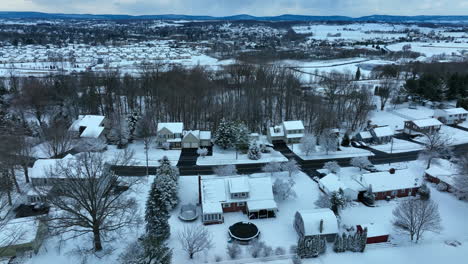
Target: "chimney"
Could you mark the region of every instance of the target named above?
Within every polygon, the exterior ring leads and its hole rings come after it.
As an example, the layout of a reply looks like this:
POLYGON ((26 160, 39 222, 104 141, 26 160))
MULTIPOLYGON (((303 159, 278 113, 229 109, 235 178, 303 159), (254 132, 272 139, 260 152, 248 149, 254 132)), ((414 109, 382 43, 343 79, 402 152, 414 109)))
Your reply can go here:
POLYGON ((322 218, 320 221, 320 224, 319 229, 320 233, 323 233, 323 228, 324 222, 322 218))
POLYGON ((389 169, 389 173, 391 174, 395 174, 395 170, 396 171, 394 168, 390 168, 392 169, 389 169))

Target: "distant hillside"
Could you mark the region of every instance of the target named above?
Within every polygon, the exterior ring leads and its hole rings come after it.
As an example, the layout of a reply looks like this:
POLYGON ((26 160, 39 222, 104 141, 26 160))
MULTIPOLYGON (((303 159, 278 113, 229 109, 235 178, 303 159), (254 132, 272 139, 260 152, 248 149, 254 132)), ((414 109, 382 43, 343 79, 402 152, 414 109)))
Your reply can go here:
POLYGON ((170 20, 189 20, 193 21, 208 20, 220 20, 233 21, 246 20, 269 21, 361 21, 404 22, 468 22, 468 16, 400 16, 378 15, 366 16, 355 18, 344 16, 316 16, 298 15, 286 14, 278 16, 268 16, 260 17, 244 14, 229 16, 218 17, 210 16, 203 16, 181 15, 174 14, 152 15, 143 15, 139 16, 103 14, 98 15, 86 14, 69 14, 30 12, 0 12, 0 18, 19 19, 101 19, 112 20, 147 19, 170 20))

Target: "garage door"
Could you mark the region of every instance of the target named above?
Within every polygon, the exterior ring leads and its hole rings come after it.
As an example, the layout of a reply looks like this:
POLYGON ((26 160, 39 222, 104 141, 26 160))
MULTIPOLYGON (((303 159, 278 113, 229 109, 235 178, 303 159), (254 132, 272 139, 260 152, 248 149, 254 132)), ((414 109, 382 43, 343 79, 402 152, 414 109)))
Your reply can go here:
POLYGON ((183 148, 190 148, 191 147, 191 143, 183 143, 183 148))
POLYGON ((191 148, 198 148, 199 144, 198 146, 198 143, 191 143, 191 148))

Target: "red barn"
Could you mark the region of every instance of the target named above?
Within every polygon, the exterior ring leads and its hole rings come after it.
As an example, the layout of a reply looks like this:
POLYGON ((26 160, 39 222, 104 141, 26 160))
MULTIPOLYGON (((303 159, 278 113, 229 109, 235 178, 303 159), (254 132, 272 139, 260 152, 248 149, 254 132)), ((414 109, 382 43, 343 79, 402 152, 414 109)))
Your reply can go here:
POLYGON ((388 242, 389 236, 389 234, 383 226, 370 223, 372 224, 361 225, 357 225, 357 230, 358 232, 362 232, 366 227, 367 229, 367 244, 382 243, 388 242))

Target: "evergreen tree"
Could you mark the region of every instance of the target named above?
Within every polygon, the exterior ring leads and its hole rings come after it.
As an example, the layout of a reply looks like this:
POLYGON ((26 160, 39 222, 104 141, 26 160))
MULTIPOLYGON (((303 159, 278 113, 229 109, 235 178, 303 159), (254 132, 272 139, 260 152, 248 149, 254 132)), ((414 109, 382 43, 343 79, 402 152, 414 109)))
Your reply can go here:
POLYGON ((355 252, 355 236, 350 234, 347 237, 347 246, 346 250, 349 251, 355 252))
POLYGON ((160 180, 159 178, 155 178, 152 184, 150 192, 146 204, 145 218, 146 224, 146 233, 150 236, 154 236, 160 239, 165 240, 169 238, 170 234, 170 227, 168 221, 170 217, 169 211, 172 204, 167 201, 166 189, 164 185, 165 180, 160 180))
POLYGON ((367 244, 367 235, 368 231, 366 226, 362 232, 360 232, 359 237, 360 237, 359 244, 359 252, 364 252, 367 244))
POLYGON ((239 122, 235 124, 235 141, 236 147, 237 149, 246 152, 249 148, 249 134, 247 126, 242 122, 239 122))
POLYGON ((140 116, 138 112, 134 111, 134 112, 128 115, 127 117, 127 121, 129 132, 129 139, 132 140, 133 140, 137 126, 138 121, 140 120, 140 116))
POLYGON ((336 191, 332 193, 330 199, 331 204, 331 208, 337 216, 339 213, 340 209, 344 207, 346 203, 346 200, 344 196, 344 191, 340 188, 338 192, 336 192, 336 191))
POLYGON ((176 207, 179 201, 178 196, 178 178, 179 174, 178 169, 171 165, 170 161, 168 160, 167 156, 165 156, 159 161, 160 165, 157 170, 156 174, 156 178, 159 182, 160 188, 166 193, 162 194, 165 196, 163 200, 166 204, 169 211, 176 207))
POLYGON ((162 174, 170 176, 176 183, 178 181, 179 173, 177 167, 172 166, 167 156, 165 156, 160 160, 159 161, 159 168, 158 166, 156 175, 162 175, 162 174))
POLYGON ((123 253, 119 256, 120 263, 125 264, 171 264, 172 255, 172 251, 163 240, 159 239, 154 236, 150 236, 144 235, 140 240, 130 244, 123 253))
MULTIPOLYGON (((345 250, 343 240, 343 236, 337 234, 334 242, 334 246, 333 248, 334 252, 339 253, 344 252, 345 250)), ((345 235, 344 232, 343 235, 345 235)))
POLYGON ((372 185, 369 185, 367 190, 368 191, 364 192, 363 196, 366 202, 372 205, 373 204, 375 203, 375 194, 374 194, 372 189, 372 185))
POLYGON ((428 200, 430 197, 430 190, 426 184, 427 183, 423 183, 419 189, 418 188, 418 193, 420 197, 421 200, 428 200))
POLYGON ((360 80, 361 76, 361 72, 359 66, 356 72, 355 78, 356 80, 360 80))
POLYGON ((215 134, 215 144, 216 144, 221 147, 221 148, 226 149, 233 147, 236 142, 234 124, 231 122, 224 119, 222 119, 221 122, 218 127, 215 134))
POLYGON ((344 136, 345 137, 343 137, 341 145, 344 147, 349 147, 350 145, 350 139, 348 134, 346 132, 344 136))
POLYGON ((248 153, 248 158, 252 160, 259 160, 261 157, 261 152, 256 142, 254 142, 250 145, 248 153))

